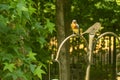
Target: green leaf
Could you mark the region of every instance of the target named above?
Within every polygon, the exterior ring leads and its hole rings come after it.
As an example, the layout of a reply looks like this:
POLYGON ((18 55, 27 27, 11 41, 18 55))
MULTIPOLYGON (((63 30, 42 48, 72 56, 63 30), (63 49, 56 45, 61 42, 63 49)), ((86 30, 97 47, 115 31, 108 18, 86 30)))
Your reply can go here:
POLYGON ((40 44, 41 48, 43 48, 46 42, 45 37, 41 37, 37 38, 37 40, 40 44))
POLYGON ((9 63, 5 62, 4 65, 5 65, 3 69, 4 70, 10 70, 8 71, 13 72, 16 67, 15 68, 15 64, 11 63, 9 63))
POLYGON ((10 78, 9 79, 12 77, 13 79, 14 80, 18 79, 16 78, 18 77, 14 74, 12 73, 8 73, 3 77, 6 79, 10 78))
POLYGON ((28 11, 28 9, 29 8, 25 7, 25 3, 21 0, 19 3, 18 1, 17 8, 18 9, 21 11, 28 11))
POLYGON ((9 10, 9 5, 5 4, 0 4, 0 10, 9 10))
POLYGON ((34 74, 35 75, 37 76, 42 80, 42 74, 46 74, 44 73, 46 72, 41 69, 42 67, 43 66, 39 66, 35 69, 34 74))
POLYGON ((8 73, 5 75, 5 79, 8 80, 18 80, 19 77, 20 79, 21 80, 28 80, 26 76, 22 70, 20 69, 15 70, 14 72, 8 73), (8 79, 11 77, 12 77, 12 79, 8 79))
POLYGON ((34 13, 35 13, 36 9, 31 6, 28 8, 30 15, 34 13))
MULTIPOLYGON (((26 77, 26 76, 22 70, 20 69, 19 69, 14 72, 16 73, 12 73, 18 77, 22 78, 24 80, 28 80, 26 77)), ((15 80, 16 80, 16 79, 15 78, 15 80)))
POLYGON ((36 66, 37 65, 30 64, 30 69, 32 73, 33 71, 33 74, 36 66))
POLYGON ((10 62, 11 62, 14 57, 12 54, 8 54, 4 52, 0 54, 1 57, 2 55, 2 61, 6 61, 6 60, 10 62))
POLYGON ((29 9, 24 6, 22 6, 21 10, 24 11, 29 11, 27 10, 29 9))
POLYGON ((30 20, 30 16, 28 12, 26 11, 23 12, 25 18, 29 20, 30 20))
POLYGON ((54 30, 55 32, 55 24, 49 21, 51 20, 47 19, 47 24, 45 26, 46 30, 47 28, 49 32, 52 33, 54 30))
POLYGON ((8 20, 8 18, 6 18, 1 15, 0 16, 0 24, 4 25, 5 27, 6 25, 6 24, 8 20))
POLYGON ((35 55, 36 57, 36 53, 33 53, 31 50, 28 55, 28 58, 29 56, 30 60, 34 60, 32 61, 36 60, 35 55))
POLYGON ((28 8, 27 8, 25 3, 24 0, 20 0, 17 4, 17 11, 19 16, 21 17, 22 13, 22 11, 28 11, 28 8))

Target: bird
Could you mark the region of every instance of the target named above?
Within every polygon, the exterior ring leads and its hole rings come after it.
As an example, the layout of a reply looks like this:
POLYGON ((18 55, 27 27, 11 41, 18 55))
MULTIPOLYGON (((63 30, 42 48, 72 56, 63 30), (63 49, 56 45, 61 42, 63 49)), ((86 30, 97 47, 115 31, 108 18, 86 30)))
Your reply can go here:
POLYGON ((78 34, 80 34, 80 30, 79 25, 78 25, 76 20, 72 20, 71 26, 73 33, 74 34, 80 35, 78 34))
POLYGON ((94 34, 99 30, 101 26, 100 22, 97 22, 95 23, 84 32, 83 31, 82 35, 86 33, 93 34, 94 34))

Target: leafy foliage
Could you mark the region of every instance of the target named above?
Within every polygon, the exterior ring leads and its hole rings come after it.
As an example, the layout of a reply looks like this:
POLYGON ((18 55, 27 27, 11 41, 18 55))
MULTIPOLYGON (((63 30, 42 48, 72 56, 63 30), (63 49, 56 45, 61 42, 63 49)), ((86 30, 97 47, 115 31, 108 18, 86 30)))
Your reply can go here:
POLYGON ((12 64, 6 63, 3 64, 5 65, 3 70, 10 70, 8 71, 13 72, 14 68, 15 70, 15 65, 11 63, 12 64))
POLYGON ((39 18, 40 19, 43 19, 37 11, 40 6, 39 4, 37 8, 34 6, 38 5, 34 2, 36 1, 26 0, 7 0, 3 1, 0 1, 0 67, 0 78, 6 80, 33 80, 40 79, 42 80, 42 74, 46 74, 44 70, 46 69, 45 65, 43 65, 44 62, 45 64, 48 58, 49 60, 49 51, 46 50, 48 41, 50 40, 46 39, 52 34, 55 29, 54 28, 54 23, 52 23, 49 19, 44 17, 44 21, 40 22, 39 18), (43 60, 38 58, 41 58, 36 56, 39 55, 41 56, 45 54, 47 54, 47 57, 43 60), (44 23, 44 24, 41 23, 45 22, 44 23))
POLYGON ((41 80, 42 78, 42 76, 41 75, 46 73, 41 69, 42 67, 43 66, 39 66, 35 69, 34 74, 35 75, 37 75, 41 80))
POLYGON ((107 30, 112 31, 116 33, 120 33, 118 32, 120 24, 119 23, 119 19, 120 15, 118 14, 120 10, 119 11, 120 6, 117 4, 119 4, 119 0, 103 0, 105 1, 101 0, 102 1, 96 0, 84 0, 80 1, 78 0, 74 0, 72 4, 71 9, 72 18, 75 19, 73 18, 77 19, 79 23, 81 28, 83 28, 84 31, 91 25, 96 22, 98 21, 102 23, 102 25, 104 28, 103 32, 107 31, 109 31, 107 30), (75 13, 77 14, 74 14, 75 13))

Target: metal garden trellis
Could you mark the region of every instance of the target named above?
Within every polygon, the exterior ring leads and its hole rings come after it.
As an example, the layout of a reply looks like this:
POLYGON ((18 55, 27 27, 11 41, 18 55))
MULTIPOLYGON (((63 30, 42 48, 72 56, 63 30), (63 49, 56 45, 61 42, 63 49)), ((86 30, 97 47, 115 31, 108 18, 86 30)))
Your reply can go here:
MULTIPOLYGON (((93 43, 93 40, 96 33, 95 31, 94 33, 90 34, 92 33, 89 33, 89 44, 87 41, 83 35, 83 34, 78 35, 74 34, 71 35, 65 38, 60 45, 57 52, 56 56, 55 61, 58 62, 60 68, 60 63, 58 59, 59 57, 60 51, 63 45, 69 38, 73 37, 78 36, 85 41, 85 44, 87 48, 88 61, 88 65, 86 71, 85 80, 90 80, 90 71, 91 63, 91 59, 93 51, 93 49, 94 49, 97 42, 100 38, 106 35, 113 35, 116 39, 117 37, 117 39, 119 43, 120 46, 120 39, 119 38, 115 33, 111 32, 106 32, 102 34, 99 36, 98 37, 93 43)), ((61 73, 59 73, 59 76, 61 76, 61 73)), ((61 80, 61 77, 58 78, 61 80)))

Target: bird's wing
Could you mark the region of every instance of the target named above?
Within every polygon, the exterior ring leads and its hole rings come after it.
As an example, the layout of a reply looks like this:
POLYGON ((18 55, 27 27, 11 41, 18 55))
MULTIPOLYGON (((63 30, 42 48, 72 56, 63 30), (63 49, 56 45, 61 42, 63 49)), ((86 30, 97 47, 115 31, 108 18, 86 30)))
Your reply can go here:
POLYGON ((79 30, 79 25, 77 23, 76 25, 79 30))

